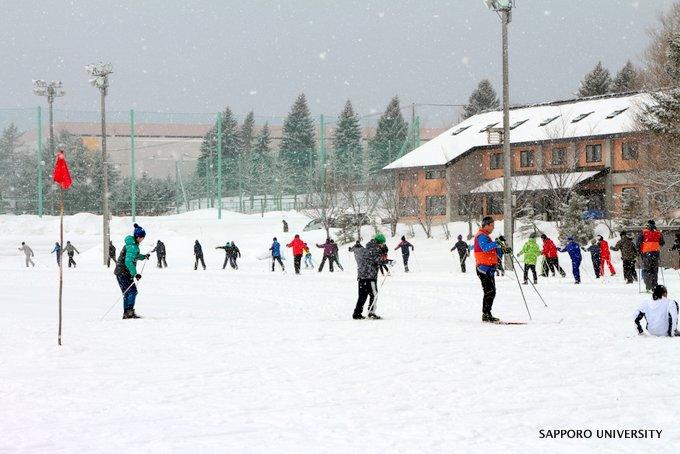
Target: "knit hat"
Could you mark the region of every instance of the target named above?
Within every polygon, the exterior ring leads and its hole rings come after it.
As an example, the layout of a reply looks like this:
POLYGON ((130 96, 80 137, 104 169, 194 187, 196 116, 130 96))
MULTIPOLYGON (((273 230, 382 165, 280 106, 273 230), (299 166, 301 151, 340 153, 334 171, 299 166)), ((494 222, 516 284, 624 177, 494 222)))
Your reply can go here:
POLYGON ((458 240, 462 240, 462 235, 459 234, 457 237, 458 240))
POLYGON ((381 233, 377 233, 374 238, 377 243, 380 244, 384 244, 386 240, 384 235, 381 233))
POLYGON ((651 228, 655 228, 656 227, 655 222, 655 221, 650 219, 649 221, 648 219, 647 226, 651 228))
POLYGON ((545 234, 541 234, 540 238, 541 236, 541 240, 542 238, 543 240, 547 239, 547 235, 545 234))
POLYGON ((142 227, 135 223, 134 225, 134 229, 133 236, 137 238, 142 238, 146 236, 146 232, 145 231, 142 227))

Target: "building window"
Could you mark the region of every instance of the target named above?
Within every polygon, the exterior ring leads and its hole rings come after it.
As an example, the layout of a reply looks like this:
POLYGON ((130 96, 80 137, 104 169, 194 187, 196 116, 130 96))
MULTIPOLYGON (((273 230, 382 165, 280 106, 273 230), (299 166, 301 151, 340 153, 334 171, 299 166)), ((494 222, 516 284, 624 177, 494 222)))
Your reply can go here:
POLYGON ((427 215, 446 215, 446 196, 426 196, 426 211, 427 215))
POLYGON ((601 162, 602 158, 602 146, 599 144, 595 145, 586 145, 586 163, 596 163, 601 162))
POLYGON ((417 216, 419 213, 418 199, 415 197, 401 197, 399 201, 400 201, 400 216, 417 216))
POLYGON ((426 171, 425 175, 425 179, 429 180, 436 179, 444 179, 445 177, 445 170, 432 170, 430 171, 426 171))
POLYGON ((565 148, 554 148, 553 150, 552 148, 551 164, 555 166, 564 165, 566 164, 566 159, 567 149, 565 148))
POLYGON ((490 157, 490 169, 494 170, 495 169, 499 169, 503 167, 503 154, 501 153, 492 153, 490 157))
POLYGON ((638 150, 639 144, 636 142, 626 142, 622 144, 622 160, 638 160, 638 150))
POLYGON ((526 168, 529 167, 533 167, 534 165, 534 151, 532 150, 524 150, 520 152, 520 167, 526 168))
POLYGON ((399 176, 399 180, 402 181, 408 181, 413 180, 414 182, 417 178, 417 174, 408 172, 404 173, 400 173, 399 176))

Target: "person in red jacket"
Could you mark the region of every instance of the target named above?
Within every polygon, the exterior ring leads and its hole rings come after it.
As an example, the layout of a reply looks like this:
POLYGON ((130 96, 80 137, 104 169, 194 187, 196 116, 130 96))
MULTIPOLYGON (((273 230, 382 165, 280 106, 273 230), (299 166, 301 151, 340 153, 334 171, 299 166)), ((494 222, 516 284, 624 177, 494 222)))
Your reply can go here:
POLYGON ((294 264, 295 274, 300 274, 300 270, 302 255, 303 257, 304 247, 305 243, 300 239, 300 235, 296 234, 294 238, 291 242, 287 244, 287 247, 292 248, 293 252, 294 260, 294 264))
MULTIPOLYGON (((542 254, 545 258, 545 261, 548 266, 553 277, 557 271, 563 278, 566 274, 559 264, 558 257, 558 251, 556 246, 553 241, 544 234, 542 234, 541 238, 543 242, 542 254)), ((547 276, 547 270, 546 272, 546 278, 547 276)))
POLYGON ((612 264, 611 259, 611 255, 609 246, 607 241, 600 235, 598 235, 598 243, 600 247, 601 252, 600 257, 600 276, 604 277, 605 264, 607 264, 609 269, 612 276, 616 275, 616 272, 612 264))

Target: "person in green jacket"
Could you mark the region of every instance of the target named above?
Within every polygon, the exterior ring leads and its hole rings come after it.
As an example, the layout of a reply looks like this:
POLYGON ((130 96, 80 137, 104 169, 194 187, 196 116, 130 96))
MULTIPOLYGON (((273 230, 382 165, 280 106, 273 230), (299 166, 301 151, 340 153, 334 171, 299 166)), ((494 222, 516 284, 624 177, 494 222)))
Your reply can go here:
POLYGON ((138 272, 136 266, 137 261, 149 259, 150 254, 140 254, 139 246, 145 238, 145 230, 137 224, 134 224, 134 233, 125 238, 125 245, 122 249, 118 258, 114 272, 123 295, 123 300, 124 308, 123 319, 129 319, 140 318, 134 311, 135 302, 138 291, 135 282, 135 278, 138 282, 142 276, 138 272))
POLYGON ((524 255, 524 284, 528 284, 528 273, 531 269, 533 276, 534 284, 537 283, 536 265, 538 257, 541 255, 541 251, 535 239, 536 235, 532 233, 527 241, 519 253, 518 256, 524 255))

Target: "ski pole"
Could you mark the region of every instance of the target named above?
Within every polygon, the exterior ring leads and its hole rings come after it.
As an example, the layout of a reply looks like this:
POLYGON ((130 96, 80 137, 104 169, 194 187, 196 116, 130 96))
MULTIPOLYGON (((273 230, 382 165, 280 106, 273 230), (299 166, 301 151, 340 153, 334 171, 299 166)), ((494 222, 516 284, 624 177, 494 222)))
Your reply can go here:
MULTIPOLYGON (((540 293, 535 286, 535 285, 531 280, 527 279, 527 280, 531 285, 536 293, 539 297, 543 303, 545 307, 548 307, 547 303, 545 301, 540 293)), ((518 260, 513 253, 511 256, 517 263, 519 266, 519 262, 518 260)), ((517 277, 519 283, 519 279, 517 275, 517 277)))
MULTIPOLYGON (((120 297, 115 300, 113 304, 112 304, 101 318, 100 321, 103 321, 108 314, 113 308, 125 295, 131 288, 135 283, 135 279, 133 276, 133 281, 125 290, 120 297)), ((145 260, 142 266, 142 269, 141 271, 143 274, 146 263, 149 260, 145 260)))
POLYGON ((529 319, 532 320, 532 316, 531 316, 525 296, 523 292, 522 286, 519 280, 519 277, 515 266, 515 262, 511 260, 511 263, 513 267, 513 273, 515 274, 517 283, 520 290, 521 295, 525 304, 525 306, 529 316, 529 319))

